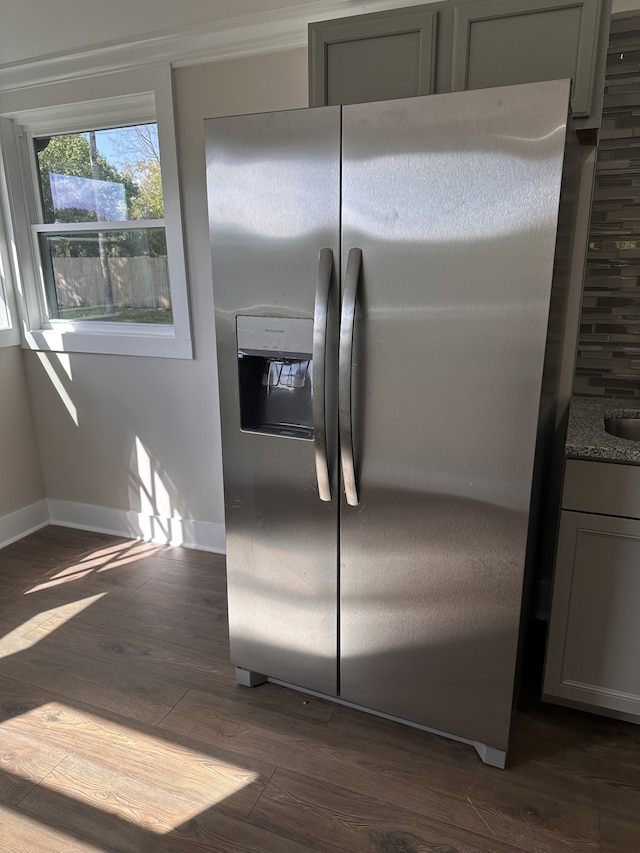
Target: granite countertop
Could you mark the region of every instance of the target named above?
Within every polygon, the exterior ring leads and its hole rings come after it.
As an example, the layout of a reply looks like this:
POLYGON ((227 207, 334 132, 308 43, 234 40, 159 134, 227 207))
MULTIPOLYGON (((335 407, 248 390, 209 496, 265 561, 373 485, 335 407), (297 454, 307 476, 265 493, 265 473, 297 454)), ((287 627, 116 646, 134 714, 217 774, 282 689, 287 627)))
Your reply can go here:
POLYGON ((640 416, 640 400, 631 401, 597 397, 586 397, 574 396, 571 402, 565 452, 566 457, 597 460, 640 465, 640 442, 622 439, 607 433, 604 428, 604 417, 619 417, 640 416))

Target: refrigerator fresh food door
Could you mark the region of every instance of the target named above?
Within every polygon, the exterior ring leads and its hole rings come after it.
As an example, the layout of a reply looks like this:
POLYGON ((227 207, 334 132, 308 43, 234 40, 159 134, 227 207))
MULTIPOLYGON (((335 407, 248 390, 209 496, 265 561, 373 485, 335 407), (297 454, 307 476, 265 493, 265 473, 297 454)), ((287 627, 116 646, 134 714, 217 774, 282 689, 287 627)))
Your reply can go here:
POLYGON ((216 320, 225 493, 229 618, 231 659, 237 666, 329 694, 337 693, 337 502, 328 498, 337 493, 336 407, 323 392, 335 394, 335 337, 337 333, 337 267, 339 263, 340 109, 335 108, 212 119, 206 122, 208 190, 216 320))
POLYGON ((549 83, 343 107, 342 269, 353 247, 362 250, 352 342, 350 412, 355 488, 341 507, 340 582, 340 695, 345 700, 505 751, 507 746, 513 691, 525 555, 556 236, 569 92, 568 80, 549 83))

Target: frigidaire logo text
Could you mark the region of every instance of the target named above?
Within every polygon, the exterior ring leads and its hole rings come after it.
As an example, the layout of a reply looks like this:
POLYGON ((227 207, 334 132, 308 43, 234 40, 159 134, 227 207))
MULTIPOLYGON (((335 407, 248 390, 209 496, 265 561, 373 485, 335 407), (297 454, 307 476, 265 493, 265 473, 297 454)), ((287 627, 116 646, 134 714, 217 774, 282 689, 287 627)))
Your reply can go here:
POLYGON ((266 327, 265 332, 276 334, 284 334, 285 329, 275 329, 267 328, 266 327))

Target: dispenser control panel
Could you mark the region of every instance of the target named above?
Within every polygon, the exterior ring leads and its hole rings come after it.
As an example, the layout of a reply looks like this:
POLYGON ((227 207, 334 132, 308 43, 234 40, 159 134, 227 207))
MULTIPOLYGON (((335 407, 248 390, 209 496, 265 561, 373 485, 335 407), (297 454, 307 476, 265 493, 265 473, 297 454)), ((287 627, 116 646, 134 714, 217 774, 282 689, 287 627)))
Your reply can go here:
POLYGON ((287 354, 292 356, 297 355, 310 357, 313 341, 313 320, 307 319, 267 317, 240 315, 236 320, 238 350, 250 355, 268 352, 287 354))

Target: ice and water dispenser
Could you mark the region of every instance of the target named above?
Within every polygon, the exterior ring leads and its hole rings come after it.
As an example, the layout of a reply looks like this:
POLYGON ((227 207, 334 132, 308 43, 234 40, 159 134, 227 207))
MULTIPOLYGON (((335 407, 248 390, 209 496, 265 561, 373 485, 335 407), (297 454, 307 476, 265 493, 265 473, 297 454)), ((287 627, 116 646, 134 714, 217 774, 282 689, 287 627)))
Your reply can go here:
POLYGON ((313 391, 312 366, 313 320, 307 319, 248 316, 237 316, 236 320, 241 429, 245 431, 308 439, 313 438, 312 401, 313 391))

